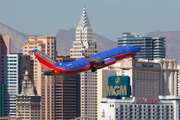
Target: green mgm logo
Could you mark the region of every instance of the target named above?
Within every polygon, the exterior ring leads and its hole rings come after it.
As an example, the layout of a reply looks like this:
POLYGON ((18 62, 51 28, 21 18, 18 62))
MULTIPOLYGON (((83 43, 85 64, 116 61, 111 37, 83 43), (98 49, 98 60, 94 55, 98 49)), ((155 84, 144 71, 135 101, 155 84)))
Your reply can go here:
POLYGON ((130 97, 131 93, 130 78, 129 76, 111 76, 109 77, 108 78, 108 85, 106 89, 107 91, 107 97, 112 98, 117 97, 115 98, 130 97))

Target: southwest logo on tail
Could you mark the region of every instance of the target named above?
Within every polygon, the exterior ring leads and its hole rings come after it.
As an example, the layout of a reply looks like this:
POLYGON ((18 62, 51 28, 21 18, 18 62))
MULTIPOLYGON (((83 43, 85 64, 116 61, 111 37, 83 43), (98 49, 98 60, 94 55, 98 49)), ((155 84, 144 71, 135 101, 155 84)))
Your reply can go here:
POLYGON ((48 56, 37 49, 35 49, 33 50, 34 54, 40 63, 44 70, 43 70, 42 74, 49 75, 65 75, 77 73, 85 71, 90 70, 93 72, 94 72, 98 69, 100 69, 116 63, 116 61, 129 57, 134 57, 141 49, 141 48, 136 46, 130 45, 126 46, 124 46, 116 48, 99 53, 95 54, 96 55, 86 56, 82 51, 82 55, 85 57, 80 58, 75 61, 69 62, 58 62, 54 60, 48 56))

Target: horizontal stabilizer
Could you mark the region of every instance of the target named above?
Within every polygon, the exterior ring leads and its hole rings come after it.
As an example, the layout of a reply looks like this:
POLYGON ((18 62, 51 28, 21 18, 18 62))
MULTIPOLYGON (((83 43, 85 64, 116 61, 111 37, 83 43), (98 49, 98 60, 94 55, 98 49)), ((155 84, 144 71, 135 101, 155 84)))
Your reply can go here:
POLYGON ((43 70, 44 73, 47 73, 54 72, 54 70, 43 70))
POLYGON ((54 72, 54 70, 43 70, 43 72, 35 73, 36 74, 44 74, 54 72))
POLYGON ((37 72, 39 73, 34 73, 37 74, 43 74, 43 72, 37 72))

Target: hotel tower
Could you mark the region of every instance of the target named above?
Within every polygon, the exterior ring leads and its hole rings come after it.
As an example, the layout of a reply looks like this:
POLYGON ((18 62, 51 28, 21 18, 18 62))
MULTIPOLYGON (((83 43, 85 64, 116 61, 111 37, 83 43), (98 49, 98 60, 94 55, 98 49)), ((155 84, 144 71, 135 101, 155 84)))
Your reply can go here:
POLYGON ((163 37, 140 37, 140 36, 133 33, 131 33, 125 32, 127 33, 122 33, 122 38, 117 38, 118 40, 118 47, 124 46, 127 45, 133 45, 141 47, 141 49, 137 54, 135 57, 137 59, 141 58, 146 59, 152 60, 162 58, 162 59, 166 57, 166 53, 165 40, 167 38, 163 37))
MULTIPOLYGON (((80 102, 81 109, 80 107, 81 116, 87 116, 92 120, 98 119, 97 118, 97 73, 95 72, 88 71, 80 73, 80 93, 81 103, 80 102)), ((83 57, 81 53, 82 50, 87 56, 88 56, 92 55, 96 53, 97 53, 97 47, 96 42, 93 41, 92 35, 93 31, 89 22, 89 20, 86 12, 85 5, 83 9, 83 10, 79 23, 78 27, 76 29, 76 39, 73 43, 73 47, 74 48, 70 49, 70 56, 71 58, 75 58, 77 59, 83 57)))

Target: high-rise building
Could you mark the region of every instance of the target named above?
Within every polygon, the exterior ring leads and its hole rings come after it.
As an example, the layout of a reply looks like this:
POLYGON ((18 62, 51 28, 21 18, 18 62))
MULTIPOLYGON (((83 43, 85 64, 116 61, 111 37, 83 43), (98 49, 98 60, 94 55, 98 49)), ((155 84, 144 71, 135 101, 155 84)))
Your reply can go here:
POLYGON ((3 83, 0 83, 0 117, 4 117, 4 87, 3 83))
POLYGON ((10 47, 11 49, 10 38, 6 35, 1 35, 0 33, 0 84, 2 81, 2 54, 10 54, 10 47))
MULTIPOLYGON (((29 79, 29 75, 27 69, 24 75, 23 74, 24 78, 22 81, 21 92, 21 93, 16 96, 16 110, 17 110, 21 113, 22 119, 25 120, 36 120, 40 119, 40 99, 41 97, 35 94, 34 91, 34 86, 32 82, 33 81, 29 79)), ((17 114, 17 117, 21 117, 19 116, 20 114, 17 114)))
MULTIPOLYGON (((19 74, 19 55, 17 54, 3 54, 2 57, 2 82, 4 85, 4 116, 6 117, 8 116, 10 111, 16 109, 16 95, 18 94, 18 90, 19 74)), ((15 115, 17 114, 13 112, 11 115, 13 117, 17 116, 15 115)))
POLYGON ((42 72, 43 69, 42 68, 36 57, 34 55, 32 51, 32 50, 37 49, 41 51, 46 54, 53 59, 56 59, 56 37, 44 36, 40 37, 29 37, 29 41, 25 41, 25 43, 23 46, 23 55, 30 55, 31 59, 34 60, 34 85, 36 87, 37 93, 37 94, 41 96, 41 117, 39 117, 43 120, 54 120, 55 118, 55 91, 54 93, 55 87, 55 77, 53 76, 48 76, 41 74, 35 74, 36 73, 42 72))
POLYGON ((122 38, 117 38, 118 40, 118 47, 120 47, 126 45, 133 45, 141 47, 141 49, 137 54, 135 57, 137 59, 141 58, 146 59, 153 60, 157 58, 165 58, 166 53, 165 46, 165 39, 167 38, 163 37, 140 37, 137 35, 133 33, 122 33, 122 38))
MULTIPOLYGON (((55 91, 55 119, 58 120, 66 120, 73 119, 80 116, 80 97, 79 82, 78 75, 76 74, 71 74, 73 75, 56 76, 55 91)), ((75 58, 69 58, 61 56, 57 56, 56 59, 62 62, 70 62, 76 60, 75 58)))
POLYGON ((0 33, 0 117, 3 117, 4 115, 4 83, 3 85, 2 81, 3 83, 2 78, 3 80, 2 75, 2 55, 5 54, 10 54, 10 47, 11 49, 10 38, 6 35, 1 35, 0 33))
POLYGON ((5 35, 0 35, 1 46, 2 50, 1 48, 2 52, 1 50, 2 54, 10 54, 11 46, 11 42, 9 36, 5 35))
MULTIPOLYGON (((80 73, 80 88, 81 92, 80 96, 81 100, 81 116, 87 116, 91 119, 93 120, 97 119, 97 73, 95 72, 88 71, 80 73)), ((95 53, 97 53, 97 47, 96 42, 93 41, 92 35, 93 31, 89 22, 89 20, 86 12, 85 5, 83 9, 83 10, 79 23, 78 27, 76 29, 76 39, 73 43, 73 48, 70 49, 70 57, 78 59, 79 58, 84 56, 81 53, 82 50, 87 56, 93 55, 95 53)))

